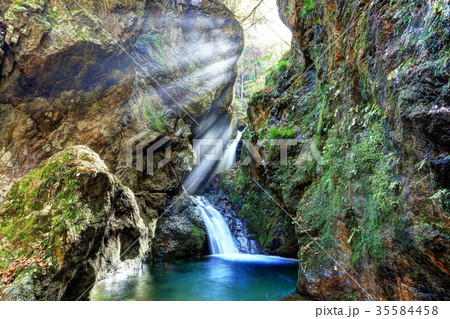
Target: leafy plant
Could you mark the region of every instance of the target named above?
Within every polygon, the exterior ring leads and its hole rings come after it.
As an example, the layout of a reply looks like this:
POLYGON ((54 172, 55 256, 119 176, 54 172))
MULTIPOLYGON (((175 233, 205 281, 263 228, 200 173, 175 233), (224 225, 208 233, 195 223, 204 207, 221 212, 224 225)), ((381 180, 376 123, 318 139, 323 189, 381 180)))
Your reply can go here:
POLYGON ((164 110, 157 108, 152 108, 149 101, 145 100, 142 104, 144 117, 147 122, 152 128, 153 129, 158 132, 164 132, 166 129, 168 125, 166 117, 168 113, 164 110))
POLYGON ((299 17, 305 19, 309 18, 315 14, 316 10, 316 5, 314 0, 303 0, 302 6, 300 11, 299 12, 299 17))

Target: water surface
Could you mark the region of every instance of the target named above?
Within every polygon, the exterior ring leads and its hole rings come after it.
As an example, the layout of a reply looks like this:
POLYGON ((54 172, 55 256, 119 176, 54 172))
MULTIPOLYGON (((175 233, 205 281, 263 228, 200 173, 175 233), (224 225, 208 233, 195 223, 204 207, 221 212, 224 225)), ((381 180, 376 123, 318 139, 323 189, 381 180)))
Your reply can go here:
POLYGON ((91 295, 91 300, 134 300, 157 301, 238 301, 242 300, 254 301, 278 300, 295 291, 297 276, 298 264, 296 260, 257 255, 236 254, 238 255, 209 256, 189 261, 162 262, 125 274, 120 274, 111 279, 100 282, 94 288, 91 295))

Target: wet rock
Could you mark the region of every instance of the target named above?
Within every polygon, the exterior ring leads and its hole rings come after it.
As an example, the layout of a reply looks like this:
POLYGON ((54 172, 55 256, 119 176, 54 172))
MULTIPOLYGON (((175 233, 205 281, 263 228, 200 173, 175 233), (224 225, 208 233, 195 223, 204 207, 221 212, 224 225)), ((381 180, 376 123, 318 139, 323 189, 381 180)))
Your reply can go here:
POLYGON ((257 254, 261 254, 263 250, 255 235, 250 232, 246 222, 238 216, 235 208, 231 202, 229 196, 226 191, 226 189, 220 187, 220 182, 223 175, 219 173, 214 176, 206 187, 206 197, 223 216, 232 234, 236 241, 238 249, 242 253, 257 254))
POLYGON ((199 212, 190 198, 186 193, 174 198, 169 205, 167 210, 159 216, 156 229, 156 235, 153 248, 153 257, 158 260, 183 259, 198 256, 208 255, 209 251, 206 227, 199 212))

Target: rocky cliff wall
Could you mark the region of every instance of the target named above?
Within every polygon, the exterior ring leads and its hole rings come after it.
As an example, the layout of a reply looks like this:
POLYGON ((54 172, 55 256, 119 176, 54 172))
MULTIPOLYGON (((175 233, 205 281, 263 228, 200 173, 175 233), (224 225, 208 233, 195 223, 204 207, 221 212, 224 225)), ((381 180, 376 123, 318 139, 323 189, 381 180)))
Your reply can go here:
MULTIPOLYGON (((133 191, 130 196, 136 201, 140 220, 144 221, 148 244, 141 258, 148 257, 157 219, 165 210, 167 201, 178 192, 183 181, 193 167, 194 157, 191 141, 193 131, 200 128, 211 111, 219 117, 232 118, 230 107, 235 76, 235 66, 243 47, 243 31, 236 19, 221 1, 173 1, 169 0, 97 1, 26 0, 0 3, 0 206, 6 227, 11 218, 7 213, 13 193, 34 169, 53 155, 75 145, 85 145, 100 156, 108 168, 111 175, 133 191), (159 162, 169 155, 170 161, 160 169, 155 165, 153 175, 149 166, 159 162), (147 161, 148 149, 154 150, 154 162, 147 161), (142 168, 137 164, 142 160, 142 168)), ((71 299, 85 287, 67 286, 68 276, 60 288, 45 286, 53 291, 43 291, 35 298, 48 299, 71 299)), ((89 267, 80 272, 80 277, 99 278, 104 263, 91 272, 89 267)), ((109 196, 97 203, 107 208, 97 212, 107 219, 112 212, 109 196)), ((13 261, 2 255, 2 270, 6 271, 13 261)), ((27 201, 40 200, 41 193, 31 192, 27 201)), ((104 238, 100 232, 92 244, 95 248, 104 238)), ((8 241, 19 240, 16 233, 8 234, 8 241)), ((25 206, 23 214, 31 214, 30 207, 25 206)), ((64 269, 74 266, 70 263, 58 266, 64 269)), ((26 235, 34 237, 33 226, 26 235)), ((42 207, 38 206, 33 213, 39 213, 42 207)), ((134 227, 141 228, 136 219, 134 227)), ((22 257, 23 250, 15 258, 22 257)), ((11 298, 20 298, 13 294, 11 298)))
MULTIPOLYGON (((292 48, 267 80, 267 88, 253 97, 249 107, 249 131, 243 134, 258 147, 251 166, 243 166, 225 175, 226 189, 231 184, 231 196, 241 215, 247 219, 268 248, 295 227, 300 268, 297 291, 311 297, 327 299, 426 300, 449 299, 448 249, 449 245, 449 190, 448 179, 450 146, 449 75, 449 5, 444 1, 418 1, 410 0, 388 1, 348 0, 342 1, 278 0, 280 16, 291 29, 294 36, 292 48), (279 164, 280 147, 268 144, 267 139, 284 139, 296 140, 296 146, 288 146, 288 165, 279 164), (258 156, 265 158, 267 165, 258 161, 258 156)), ((251 153, 244 149, 241 159, 251 153)))
MULTIPOLYGON (((228 9, 221 2, 199 1, 129 1, 123 4, 112 2, 64 2, 39 0, 14 3, 2 8, 2 25, 5 30, 1 56, 0 103, 1 107, 0 174, 9 177, 21 177, 46 158, 68 146, 81 144, 89 146, 100 155, 114 172, 126 170, 125 141, 142 132, 159 132, 173 137, 173 148, 184 154, 175 158, 173 167, 164 168, 154 183, 149 180, 144 184, 153 191, 170 191, 176 189, 193 165, 183 161, 193 155, 189 140, 191 130, 200 125, 214 104, 220 113, 227 115, 235 75, 234 68, 243 46, 242 30, 228 9)), ((120 173, 136 188, 136 179, 146 179, 134 172, 120 173)))

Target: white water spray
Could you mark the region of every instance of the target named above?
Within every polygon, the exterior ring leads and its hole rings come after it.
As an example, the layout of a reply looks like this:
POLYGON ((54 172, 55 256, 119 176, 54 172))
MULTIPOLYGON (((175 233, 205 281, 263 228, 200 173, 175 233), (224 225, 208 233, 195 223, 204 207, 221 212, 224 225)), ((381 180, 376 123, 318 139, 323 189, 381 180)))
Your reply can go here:
POLYGON ((206 226, 208 234, 211 253, 213 255, 226 255, 239 254, 239 251, 229 228, 223 216, 210 204, 206 198, 202 197, 193 197, 194 202, 196 203, 199 209, 206 226))

